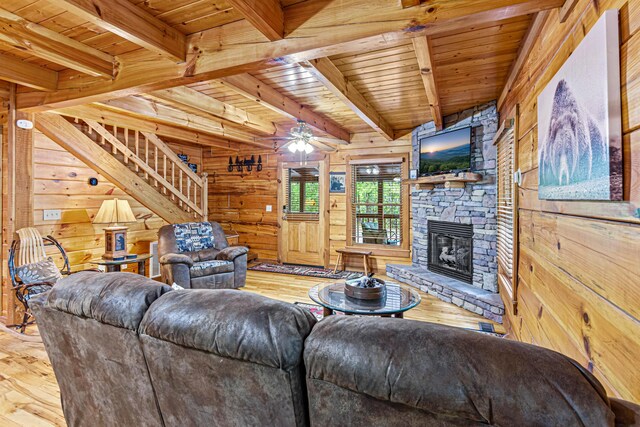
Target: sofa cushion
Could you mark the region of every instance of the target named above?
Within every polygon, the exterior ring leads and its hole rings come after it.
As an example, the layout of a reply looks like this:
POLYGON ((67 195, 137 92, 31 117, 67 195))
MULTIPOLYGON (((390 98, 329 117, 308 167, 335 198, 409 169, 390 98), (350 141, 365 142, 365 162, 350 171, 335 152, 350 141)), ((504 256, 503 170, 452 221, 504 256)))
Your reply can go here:
POLYGON ((203 250, 213 248, 215 243, 212 226, 210 222, 192 222, 190 223, 174 224, 173 227, 174 234, 179 252, 194 252, 203 250))
POLYGON ((88 271, 76 273, 59 281, 48 294, 47 303, 49 307, 80 317, 93 319, 114 326, 133 330, 137 330, 144 314, 152 303, 161 296, 172 290, 169 286, 161 284, 143 276, 131 273, 105 273, 88 271))
POLYGON ((190 269, 191 277, 201 277, 208 276, 216 274, 224 273, 233 272, 234 268, 233 262, 222 260, 209 260, 211 261, 196 262, 190 269))

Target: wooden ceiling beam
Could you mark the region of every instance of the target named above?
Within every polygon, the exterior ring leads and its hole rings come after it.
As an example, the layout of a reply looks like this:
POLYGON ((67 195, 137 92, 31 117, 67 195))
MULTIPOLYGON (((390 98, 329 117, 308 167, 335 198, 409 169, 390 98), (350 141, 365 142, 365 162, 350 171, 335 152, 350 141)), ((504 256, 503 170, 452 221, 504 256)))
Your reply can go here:
POLYGON ((86 20, 135 44, 151 51, 165 56, 176 62, 183 62, 186 58, 187 39, 184 34, 127 0, 48 0, 52 3, 86 20))
POLYGON ((153 92, 148 95, 149 97, 173 104, 182 109, 197 114, 204 114, 211 115, 268 135, 275 135, 277 132, 277 126, 272 122, 255 115, 244 110, 225 103, 188 87, 178 87, 174 88, 153 92))
POLYGON ((70 107, 51 112, 73 118, 87 119, 94 120, 104 124, 113 125, 139 131, 153 133, 160 136, 195 144, 228 150, 238 151, 237 142, 222 138, 216 137, 191 129, 186 129, 152 121, 148 118, 143 119, 124 114, 96 105, 89 105, 70 107))
POLYGON ((439 93, 435 77, 433 55, 430 38, 426 36, 420 36, 412 40, 418 63, 423 83, 429 104, 431 115, 437 130, 442 130, 443 126, 443 117, 442 113, 439 93))
POLYGON ((142 93, 264 69, 285 63, 293 63, 340 53, 367 50, 403 39, 458 30, 474 25, 498 21, 561 6, 564 0, 493 0, 489 2, 471 2, 460 0, 434 0, 412 8, 400 9, 396 3, 385 0, 346 0, 338 2, 329 2, 322 8, 309 7, 310 2, 298 2, 284 9, 286 39, 273 42, 265 42, 264 36, 255 31, 248 21, 242 20, 188 36, 188 61, 183 64, 175 64, 144 51, 131 52, 117 57, 122 65, 116 78, 107 82, 65 73, 63 89, 51 94, 28 92, 17 95, 19 108, 30 111, 43 111, 142 93))
POLYGON ((280 40, 284 38, 284 16, 280 0, 228 0, 228 3, 259 31, 271 41, 280 40))
POLYGON ((402 8, 407 8, 420 5, 420 0, 400 0, 400 1, 402 8))
POLYGON ((512 90, 517 78, 525 63, 550 13, 548 10, 537 12, 533 18, 528 30, 521 42, 516 59, 513 62, 511 67, 504 87, 498 99, 497 107, 499 111, 512 90))
POLYGON ((138 97, 129 97, 105 101, 100 104, 106 107, 127 114, 142 118, 149 118, 154 121, 170 125, 198 131, 214 136, 216 136, 263 147, 272 148, 274 144, 263 141, 256 141, 253 135, 241 129, 235 128, 221 121, 188 112, 150 100, 138 97))
POLYGON ((0 42, 8 45, 35 56, 91 76, 111 79, 114 75, 116 61, 114 57, 42 26, 26 20, 0 7, 0 42))
POLYGON ((374 130, 390 141, 394 140, 394 132, 392 127, 382 116, 364 97, 355 87, 329 59, 325 57, 303 62, 300 65, 308 71, 328 89, 332 93, 344 103, 374 130))
POLYGON ((559 17, 560 23, 564 23, 568 18, 571 13, 574 9, 578 2, 578 0, 566 0, 563 5, 560 9, 559 13, 559 17))
POLYGON ((58 76, 57 72, 31 64, 10 56, 0 54, 0 79, 39 90, 48 91, 53 91, 57 89, 58 76))
POLYGON ((223 78, 219 81, 227 87, 244 96, 259 103, 264 106, 284 116, 294 120, 302 120, 312 127, 344 141, 349 142, 351 136, 349 132, 338 124, 279 92, 275 89, 256 78, 248 74, 243 74, 223 78))

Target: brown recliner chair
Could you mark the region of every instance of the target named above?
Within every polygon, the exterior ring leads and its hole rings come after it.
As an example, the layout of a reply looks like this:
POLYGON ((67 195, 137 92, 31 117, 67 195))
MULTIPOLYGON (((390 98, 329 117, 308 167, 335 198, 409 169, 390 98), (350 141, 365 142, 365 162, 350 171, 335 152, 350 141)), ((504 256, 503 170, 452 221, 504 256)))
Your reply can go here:
POLYGON ((172 288, 139 275, 128 273, 112 273, 80 272, 61 280, 49 291, 31 299, 30 306, 37 320, 40 332, 59 386, 65 420, 69 426, 158 426, 163 425, 137 330, 149 306, 172 288))
POLYGON ((247 268, 247 248, 238 246, 229 247, 224 231, 217 222, 195 222, 193 223, 174 224, 161 227, 159 231, 158 251, 161 268, 162 281, 170 285, 174 283, 184 288, 200 288, 209 289, 238 288, 245 285, 247 268))

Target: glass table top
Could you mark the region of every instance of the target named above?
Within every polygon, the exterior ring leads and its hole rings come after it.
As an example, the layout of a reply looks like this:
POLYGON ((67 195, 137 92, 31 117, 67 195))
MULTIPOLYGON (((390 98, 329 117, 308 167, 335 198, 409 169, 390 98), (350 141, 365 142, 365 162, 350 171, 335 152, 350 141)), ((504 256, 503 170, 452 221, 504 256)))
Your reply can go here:
POLYGON ((421 299, 420 295, 410 287, 396 283, 387 281, 385 296, 379 300, 360 300, 345 296, 344 290, 344 283, 324 284, 317 285, 310 289, 309 293, 309 297, 315 302, 326 308, 351 314, 380 315, 394 314, 406 311, 416 306, 420 303, 421 299))

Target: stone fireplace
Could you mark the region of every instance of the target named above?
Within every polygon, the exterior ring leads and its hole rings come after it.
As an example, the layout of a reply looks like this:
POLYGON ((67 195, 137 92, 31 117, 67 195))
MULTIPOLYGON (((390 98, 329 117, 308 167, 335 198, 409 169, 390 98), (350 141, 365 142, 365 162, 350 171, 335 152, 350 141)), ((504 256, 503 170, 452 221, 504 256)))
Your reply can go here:
POLYGON ((472 283, 473 275, 473 226, 470 224, 461 224, 453 222, 449 222, 429 220, 428 225, 429 244, 428 263, 429 270, 438 273, 463 281, 467 283, 472 283))
MULTIPOLYGON (((472 126, 472 154, 471 171, 482 175, 481 181, 468 183, 462 188, 450 188, 442 184, 430 189, 412 188, 411 197, 412 221, 412 266, 387 264, 387 274, 391 277, 416 287, 443 300, 454 304, 493 320, 500 321, 504 312, 504 306, 498 293, 497 280, 496 239, 497 235, 496 208, 496 151, 493 141, 499 122, 495 102, 491 102, 444 118, 446 131, 467 126, 472 126)), ((418 169, 419 139, 436 134, 434 123, 428 123, 413 130, 413 169, 418 169)))

